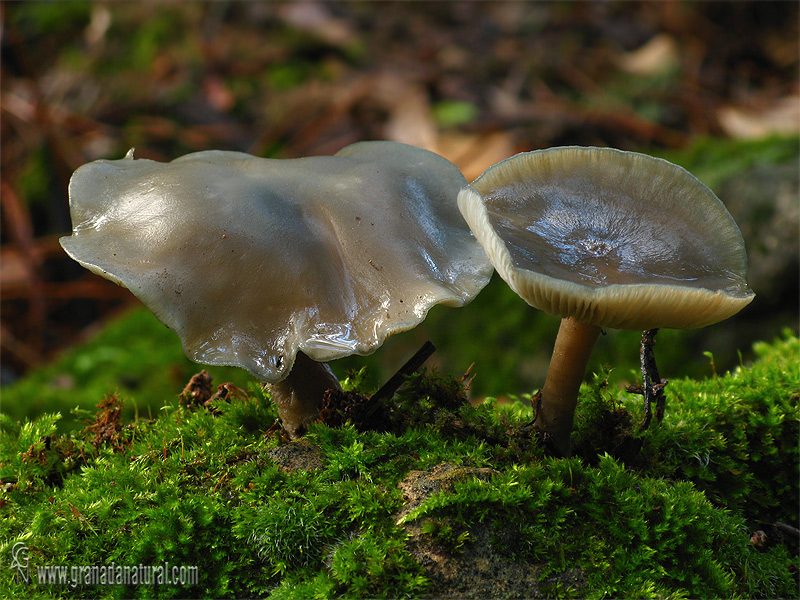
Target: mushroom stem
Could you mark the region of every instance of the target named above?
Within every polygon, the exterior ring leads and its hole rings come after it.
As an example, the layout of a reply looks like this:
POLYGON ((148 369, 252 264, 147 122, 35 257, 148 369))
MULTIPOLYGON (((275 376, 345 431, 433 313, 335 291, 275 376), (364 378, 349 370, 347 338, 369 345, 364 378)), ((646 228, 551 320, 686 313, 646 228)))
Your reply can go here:
POLYGON ((339 382, 327 363, 314 361, 302 352, 298 352, 293 366, 288 376, 280 382, 269 385, 272 399, 278 409, 278 413, 284 428, 292 439, 300 438, 305 432, 308 425, 319 418, 324 392, 328 389, 342 390, 339 382))
POLYGON ((570 454, 570 436, 578 394, 592 350, 601 331, 599 326, 579 322, 571 318, 563 318, 557 336, 546 380, 540 396, 538 413, 535 424, 540 431, 550 434, 553 445, 558 452, 565 456, 570 454))

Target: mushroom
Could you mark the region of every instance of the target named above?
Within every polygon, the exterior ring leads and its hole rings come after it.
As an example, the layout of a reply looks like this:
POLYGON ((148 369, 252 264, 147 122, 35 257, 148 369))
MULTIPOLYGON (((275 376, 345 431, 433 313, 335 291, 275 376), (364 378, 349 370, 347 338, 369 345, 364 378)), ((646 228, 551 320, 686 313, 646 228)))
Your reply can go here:
POLYGON ((259 158, 239 152, 207 151, 190 154, 167 163, 134 158, 132 151, 122 160, 99 160, 80 167, 71 178, 69 189, 73 233, 59 240, 68 254, 88 269, 131 290, 167 326, 179 334, 186 356, 202 364, 240 366, 269 385, 285 428, 294 437, 301 435, 308 423, 317 418, 324 390, 340 386, 325 362, 352 354, 366 355, 377 349, 388 335, 415 327, 436 303, 462 307, 487 284, 493 268, 458 211, 455 199, 466 180, 456 166, 434 153, 396 142, 362 142, 346 147, 333 156, 280 160, 259 158))
POLYGON ((731 317, 755 297, 746 282, 746 254, 741 233, 725 207, 712 191, 684 169, 666 161, 641 154, 606 148, 562 147, 519 154, 494 165, 458 194, 459 208, 499 274, 528 304, 562 318, 545 384, 542 388, 535 426, 550 435, 556 450, 567 455, 577 397, 590 354, 602 328, 639 329, 703 327, 731 317))

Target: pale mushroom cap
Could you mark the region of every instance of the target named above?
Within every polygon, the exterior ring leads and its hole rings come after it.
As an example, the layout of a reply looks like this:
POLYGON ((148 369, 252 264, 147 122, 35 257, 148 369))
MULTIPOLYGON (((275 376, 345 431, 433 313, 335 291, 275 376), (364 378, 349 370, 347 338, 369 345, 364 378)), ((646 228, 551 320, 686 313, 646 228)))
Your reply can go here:
POLYGON ((371 354, 388 335, 414 327, 437 302, 458 307, 470 301, 487 283, 493 269, 456 207, 456 195, 466 182, 457 167, 438 155, 397 142, 364 142, 347 147, 334 156, 286 160, 264 159, 237 152, 209 151, 190 154, 166 164, 142 159, 98 160, 76 170, 69 187, 73 234, 60 240, 69 255, 89 269, 128 288, 181 338, 186 355, 199 363, 242 366, 260 379, 276 383, 287 375, 299 350, 318 362, 355 354, 371 354))
POLYGON ((651 156, 605 148, 563 147, 520 154, 492 166, 459 194, 458 206, 501 277, 530 305, 556 315, 605 327, 625 329, 690 328, 706 326, 734 315, 755 297, 746 282, 747 259, 741 233, 725 207, 712 191, 683 168, 651 156))

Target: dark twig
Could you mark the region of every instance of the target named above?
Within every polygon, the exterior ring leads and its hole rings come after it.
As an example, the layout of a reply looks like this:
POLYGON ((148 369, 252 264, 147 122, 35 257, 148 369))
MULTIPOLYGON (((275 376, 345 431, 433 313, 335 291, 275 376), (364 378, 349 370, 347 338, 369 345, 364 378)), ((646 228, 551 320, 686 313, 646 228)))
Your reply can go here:
POLYGON ((792 526, 782 522, 776 522, 772 525, 785 534, 792 536, 794 538, 800 539, 800 530, 792 526))
POLYGON ((393 397, 396 392, 404 382, 406 378, 420 368, 436 349, 432 342, 427 341, 385 384, 370 397, 365 406, 365 416, 369 416, 377 410, 381 403, 393 397))
POLYGON ((665 409, 665 401, 664 388, 668 382, 660 377, 656 363, 653 348, 658 328, 642 331, 640 355, 640 363, 642 375, 642 386, 631 386, 627 388, 629 392, 638 393, 644 395, 644 420, 639 429, 640 434, 648 428, 653 415, 652 408, 653 400, 655 400, 655 415, 658 423, 662 422, 665 409))
POLYGON ((392 398, 396 392, 405 381, 407 377, 419 369, 435 349, 431 342, 426 342, 379 390, 369 398, 352 391, 344 391, 340 389, 327 389, 323 395, 319 420, 330 427, 341 427, 345 422, 350 422, 360 431, 372 430, 379 431, 385 431, 389 424, 389 412, 386 408, 385 402, 392 398))

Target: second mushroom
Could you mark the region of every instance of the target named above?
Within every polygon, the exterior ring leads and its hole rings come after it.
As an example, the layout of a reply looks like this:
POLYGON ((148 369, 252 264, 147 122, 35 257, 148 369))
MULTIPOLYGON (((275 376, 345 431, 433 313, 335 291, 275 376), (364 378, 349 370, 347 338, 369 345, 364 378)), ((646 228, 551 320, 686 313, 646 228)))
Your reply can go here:
POLYGON ((458 206, 501 277, 530 305, 562 318, 545 383, 542 389, 535 426, 549 435, 557 453, 570 453, 570 436, 578 394, 590 354, 602 327, 638 330, 661 328, 696 328, 714 324, 740 311, 755 297, 746 282, 747 260, 742 236, 732 217, 712 191, 684 169, 666 161, 641 154, 605 148, 563 147, 520 154, 494 165, 459 193, 458 206))
POLYGON ((286 160, 264 159, 237 152, 209 151, 191 154, 168 163, 132 158, 95 161, 76 170, 69 187, 73 234, 60 240, 68 254, 88 269, 130 289, 165 324, 178 334, 188 357, 200 363, 239 366, 270 385, 285 429, 295 438, 318 416, 324 390, 340 386, 325 362, 352 354, 369 354, 379 347, 388 335, 415 327, 435 303, 460 306, 470 301, 487 283, 493 268, 457 210, 456 195, 466 182, 456 166, 432 152, 393 142, 363 142, 346 147, 335 155, 286 160))

